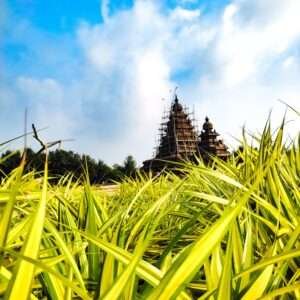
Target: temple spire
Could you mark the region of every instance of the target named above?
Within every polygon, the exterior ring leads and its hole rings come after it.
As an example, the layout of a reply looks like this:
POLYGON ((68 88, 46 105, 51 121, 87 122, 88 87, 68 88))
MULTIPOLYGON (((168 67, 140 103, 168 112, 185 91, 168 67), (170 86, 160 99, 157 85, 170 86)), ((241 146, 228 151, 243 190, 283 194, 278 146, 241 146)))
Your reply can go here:
POLYGON ((226 145, 217 137, 219 136, 207 115, 200 134, 199 136, 194 126, 193 119, 190 118, 191 114, 182 105, 179 100, 175 89, 174 97, 169 112, 164 116, 159 133, 159 143, 155 152, 154 158, 143 162, 143 169, 147 171, 151 170, 155 172, 158 172, 165 168, 172 169, 175 165, 169 162, 176 162, 186 160, 190 160, 195 161, 195 156, 201 156, 205 162, 209 162, 211 160, 211 156, 216 156, 225 160, 229 155, 226 145))
POLYGON ((178 97, 176 91, 175 93, 174 100, 175 104, 178 104, 179 102, 178 97))
POLYGON ((203 125, 203 129, 201 132, 199 139, 199 150, 200 154, 205 161, 211 160, 210 159, 210 155, 213 155, 223 159, 226 159, 229 155, 229 151, 228 153, 227 147, 223 142, 223 141, 217 138, 219 135, 213 127, 213 125, 210 121, 208 117, 206 115, 205 121, 203 125))
POLYGON ((179 101, 177 94, 175 93, 173 102, 172 102, 169 114, 162 121, 160 131, 159 142, 154 159, 150 160, 144 162, 144 169, 146 170, 150 169, 158 171, 164 168, 167 162, 162 162, 162 160, 167 161, 176 161, 189 160, 195 157, 198 153, 198 135, 193 125, 189 114, 179 101))

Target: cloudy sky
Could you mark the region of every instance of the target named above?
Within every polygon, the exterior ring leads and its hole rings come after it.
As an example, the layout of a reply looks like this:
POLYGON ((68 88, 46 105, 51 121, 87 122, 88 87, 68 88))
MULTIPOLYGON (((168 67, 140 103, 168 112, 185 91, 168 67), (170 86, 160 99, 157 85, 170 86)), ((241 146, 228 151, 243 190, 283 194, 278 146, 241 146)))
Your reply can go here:
MULTIPOLYGON (((235 145, 234 137, 240 137, 243 124, 251 133, 260 131, 271 109, 274 126, 281 120, 287 108, 277 100, 280 99, 300 110, 300 0, 138 0, 59 0, 0 0, 0 126, 0 142, 23 133, 24 109, 28 108, 30 123, 34 122, 38 127, 49 126, 41 135, 48 141, 63 138, 74 138, 75 142, 63 144, 64 148, 86 153, 110 163, 120 162, 130 153, 140 162, 151 157, 160 120, 164 109, 170 105, 174 89, 178 85, 178 94, 183 103, 195 109, 196 118, 202 123, 206 114, 210 117, 227 144, 231 146, 235 145)), ((300 130, 299 119, 294 113, 288 113, 288 135, 292 137, 300 130)), ((18 147, 17 143, 9 147, 18 147)), ((31 146, 35 141, 29 140, 31 146)))

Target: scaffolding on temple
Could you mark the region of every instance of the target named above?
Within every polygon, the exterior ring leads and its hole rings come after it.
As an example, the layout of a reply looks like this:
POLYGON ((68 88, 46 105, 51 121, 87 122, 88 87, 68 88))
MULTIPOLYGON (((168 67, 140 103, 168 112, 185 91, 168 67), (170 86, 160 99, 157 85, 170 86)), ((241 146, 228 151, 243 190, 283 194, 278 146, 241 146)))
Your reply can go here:
POLYGON ((169 114, 165 110, 159 130, 159 140, 156 149, 154 158, 146 161, 143 164, 143 168, 146 172, 150 170, 159 171, 165 167, 169 162, 173 162, 193 159, 195 156, 199 155, 198 146, 198 133, 196 130, 194 125, 195 121, 194 114, 189 112, 187 107, 183 107, 179 102, 177 95, 175 93, 175 97, 170 107, 169 114))
POLYGON ((176 93, 174 99, 168 112, 164 111, 157 138, 157 142, 154 153, 154 158, 144 161, 142 169, 147 172, 152 171, 156 173, 164 169, 172 169, 179 166, 175 163, 189 160, 190 161, 195 161, 195 158, 201 156, 204 162, 209 162, 213 156, 226 160, 229 155, 228 149, 222 140, 218 139, 219 134, 214 130, 212 124, 206 116, 201 133, 199 134, 194 112, 190 113, 187 107, 183 107, 179 102, 176 93))

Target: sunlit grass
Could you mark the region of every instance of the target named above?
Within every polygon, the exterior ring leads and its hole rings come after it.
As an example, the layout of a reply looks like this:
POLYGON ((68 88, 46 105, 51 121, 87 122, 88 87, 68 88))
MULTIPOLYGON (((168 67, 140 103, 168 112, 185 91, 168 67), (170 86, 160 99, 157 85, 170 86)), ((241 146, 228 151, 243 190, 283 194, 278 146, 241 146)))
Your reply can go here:
POLYGON ((52 186, 48 182, 46 161, 44 174, 23 174, 23 164, 3 180, 0 189, 0 299, 33 299, 45 297, 49 299, 210 299, 276 299, 300 299, 300 135, 289 148, 283 145, 283 124, 273 136, 268 121, 262 134, 257 140, 258 147, 251 147, 244 136, 240 150, 226 162, 215 159, 209 167, 202 163, 185 165, 185 176, 179 177, 173 174, 156 177, 141 176, 135 180, 129 179, 121 184, 113 193, 108 193, 95 186, 91 186, 87 179, 85 183, 74 183, 70 176, 61 179, 58 185, 52 186))

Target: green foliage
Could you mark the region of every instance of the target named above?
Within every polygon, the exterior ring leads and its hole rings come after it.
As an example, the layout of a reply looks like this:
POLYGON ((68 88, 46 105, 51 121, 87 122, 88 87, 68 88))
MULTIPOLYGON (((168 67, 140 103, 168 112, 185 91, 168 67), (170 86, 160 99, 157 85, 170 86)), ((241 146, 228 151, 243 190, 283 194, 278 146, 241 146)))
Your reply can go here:
MULTIPOLYGON (((226 162, 216 159, 208 167, 199 160, 198 164, 186 163, 183 177, 168 173, 163 176, 146 178, 139 174, 125 180, 111 193, 104 192, 101 187, 92 185, 88 175, 84 184, 73 182, 70 176, 62 177, 58 184, 49 184, 46 161, 43 174, 25 171, 22 164, 2 181, 0 188, 0 298, 11 299, 45 298, 52 299, 237 299, 300 299, 300 135, 288 149, 282 143, 284 125, 272 137, 268 121, 261 137, 256 137, 257 147, 250 146, 245 135, 238 151, 226 162)), ((122 168, 126 169, 126 175, 131 175, 134 165, 129 157, 123 166, 118 166, 120 173, 122 168)), ((105 170, 103 162, 96 163, 86 158, 87 168, 96 165, 105 170)), ((89 170, 91 180, 97 171, 89 170)))
MULTIPOLYGON (((61 177, 72 173, 74 181, 84 177, 83 169, 88 171, 89 179, 92 184, 99 184, 122 180, 126 177, 131 177, 136 175, 136 163, 132 156, 128 156, 125 160, 123 165, 115 165, 112 167, 106 165, 102 160, 96 161, 88 155, 80 155, 71 151, 59 150, 49 152, 48 163, 49 175, 51 183, 57 183, 61 177)), ((0 163, 0 178, 3 178, 20 165, 21 158, 21 154, 19 151, 13 152, 8 150, 1 155, 2 160, 0 163)), ((25 166, 25 172, 35 171, 38 172, 42 172, 44 168, 45 154, 43 153, 35 153, 32 149, 27 149, 27 163, 25 166)))

